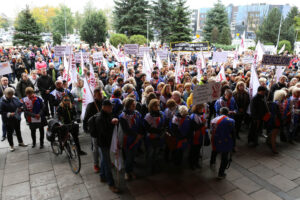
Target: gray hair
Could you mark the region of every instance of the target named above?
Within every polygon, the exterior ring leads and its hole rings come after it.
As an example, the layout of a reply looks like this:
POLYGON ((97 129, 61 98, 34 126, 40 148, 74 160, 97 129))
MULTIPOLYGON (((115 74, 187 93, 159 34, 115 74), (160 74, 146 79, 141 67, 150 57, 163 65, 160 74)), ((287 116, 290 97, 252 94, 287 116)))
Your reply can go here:
POLYGON ((6 95, 10 94, 14 95, 15 94, 15 90, 11 87, 7 87, 4 91, 5 96, 6 95))

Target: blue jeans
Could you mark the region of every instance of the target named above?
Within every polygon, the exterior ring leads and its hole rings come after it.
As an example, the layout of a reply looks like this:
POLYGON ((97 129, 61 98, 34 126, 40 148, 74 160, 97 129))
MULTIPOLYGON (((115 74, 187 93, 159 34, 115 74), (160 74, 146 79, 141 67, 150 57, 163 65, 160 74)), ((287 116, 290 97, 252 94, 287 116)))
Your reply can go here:
POLYGON ((99 151, 101 155, 101 159, 100 176, 101 178, 105 178, 109 186, 115 186, 114 181, 112 173, 112 165, 110 157, 110 149, 108 148, 103 148, 99 147, 99 151))

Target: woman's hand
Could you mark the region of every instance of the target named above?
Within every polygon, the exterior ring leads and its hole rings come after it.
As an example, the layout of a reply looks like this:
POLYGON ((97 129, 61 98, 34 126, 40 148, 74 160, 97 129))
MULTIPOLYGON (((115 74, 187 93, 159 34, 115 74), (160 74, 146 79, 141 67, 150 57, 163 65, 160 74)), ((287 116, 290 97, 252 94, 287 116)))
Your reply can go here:
POLYGON ((117 118, 113 118, 111 122, 112 124, 117 125, 118 123, 118 119, 117 118))

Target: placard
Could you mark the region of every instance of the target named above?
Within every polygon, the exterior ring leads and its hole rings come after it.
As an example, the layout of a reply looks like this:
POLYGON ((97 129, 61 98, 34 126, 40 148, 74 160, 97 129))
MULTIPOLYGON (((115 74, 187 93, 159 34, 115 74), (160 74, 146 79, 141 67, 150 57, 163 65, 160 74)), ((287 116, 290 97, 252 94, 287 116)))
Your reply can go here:
POLYGON ((131 54, 134 55, 132 54, 136 55, 138 53, 139 47, 138 49, 139 45, 137 44, 125 44, 124 46, 124 50, 125 54, 129 54, 127 55, 131 54))
POLYGON ((12 73, 12 71, 11 66, 9 62, 4 62, 0 63, 0 75, 3 75, 12 73))
POLYGON ((209 102, 214 101, 220 98, 221 90, 221 83, 217 82, 215 83, 210 83, 202 85, 198 85, 194 88, 193 93, 193 105, 195 105, 209 102))
MULTIPOLYGON (((87 63, 89 62, 90 52, 82 52, 83 60, 86 64, 87 63)), ((76 54, 75 52, 75 62, 77 63, 81 63, 81 52, 77 52, 76 54)))
POLYGON ((254 62, 254 58, 252 57, 248 57, 250 56, 242 58, 242 63, 247 64, 253 64, 254 62))
POLYGON ((93 61, 94 63, 101 62, 103 58, 103 53, 101 52, 97 52, 93 53, 92 57, 93 55, 93 61))
POLYGON ((72 54, 72 50, 71 46, 55 46, 54 49, 54 53, 56 57, 63 57, 64 55, 68 56, 72 54))
POLYGON ((193 52, 196 51, 209 51, 209 43, 207 42, 178 42, 176 43, 172 43, 170 44, 171 50, 172 52, 179 51, 193 52))
POLYGON ((292 57, 287 56, 271 55, 265 55, 267 54, 263 55, 262 64, 267 65, 276 65, 287 66, 289 65, 292 58, 292 57))
POLYGON ((156 52, 159 56, 161 60, 167 60, 168 58, 168 51, 166 50, 157 50, 157 52, 156 52))
POLYGON ((212 61, 215 62, 219 63, 223 63, 227 62, 228 52, 213 52, 213 57, 212 61))
POLYGON ((139 47, 139 51, 137 55, 137 57, 143 58, 141 57, 143 57, 145 52, 148 53, 146 52, 150 53, 150 47, 139 47))

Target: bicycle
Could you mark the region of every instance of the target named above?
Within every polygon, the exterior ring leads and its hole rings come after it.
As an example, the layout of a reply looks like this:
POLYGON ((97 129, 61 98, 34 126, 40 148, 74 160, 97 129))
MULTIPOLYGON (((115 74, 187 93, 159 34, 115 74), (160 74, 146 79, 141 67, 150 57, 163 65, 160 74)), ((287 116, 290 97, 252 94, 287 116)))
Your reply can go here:
POLYGON ((61 125, 57 127, 53 134, 54 134, 53 138, 51 142, 51 147, 53 152, 56 156, 64 154, 63 153, 64 150, 68 158, 69 164, 73 173, 77 174, 80 172, 81 166, 81 161, 78 149, 70 132, 71 129, 74 124, 64 124, 66 125, 61 125))

